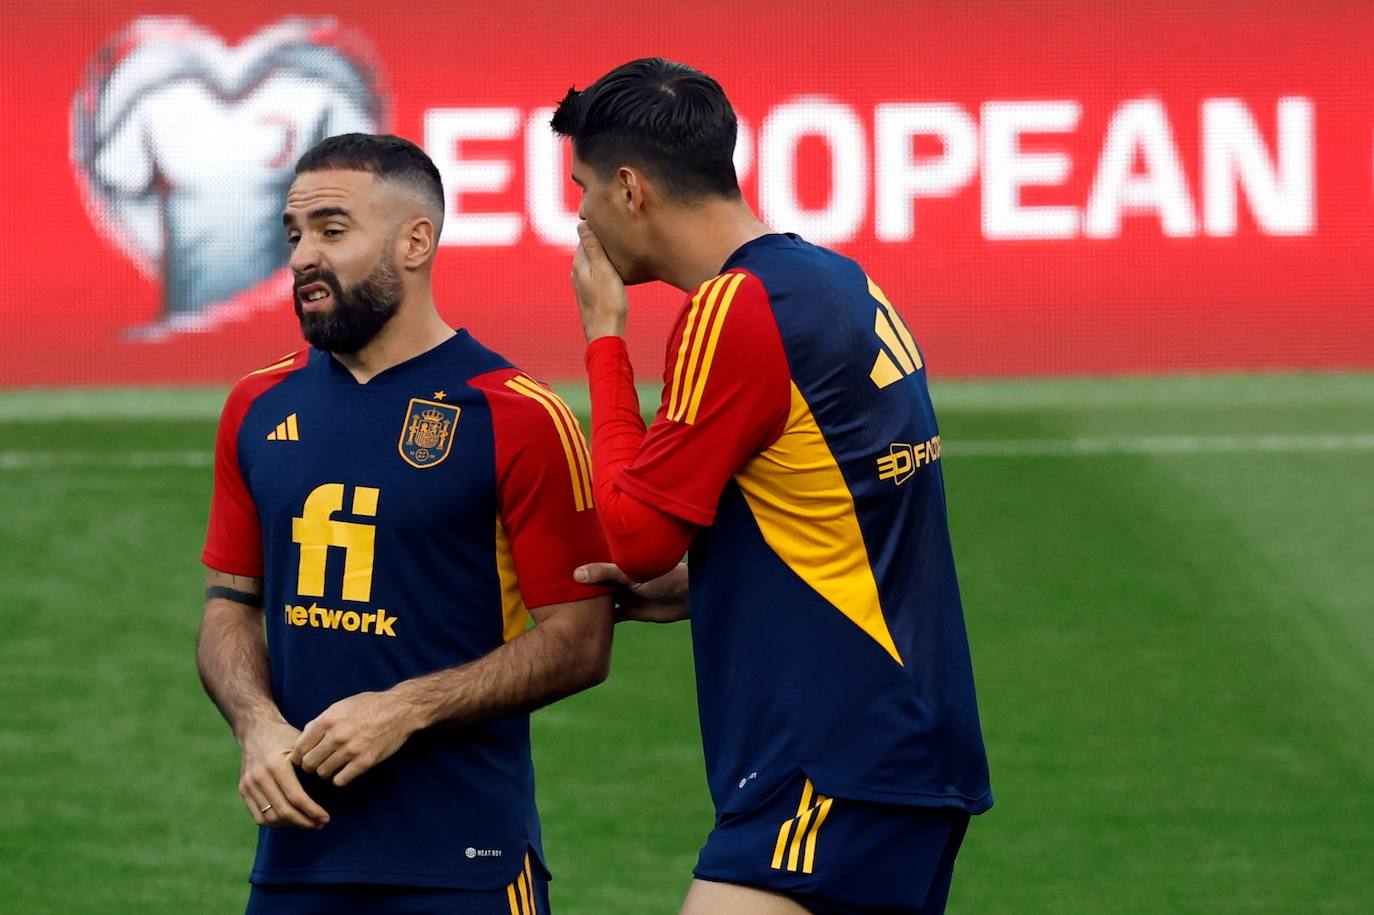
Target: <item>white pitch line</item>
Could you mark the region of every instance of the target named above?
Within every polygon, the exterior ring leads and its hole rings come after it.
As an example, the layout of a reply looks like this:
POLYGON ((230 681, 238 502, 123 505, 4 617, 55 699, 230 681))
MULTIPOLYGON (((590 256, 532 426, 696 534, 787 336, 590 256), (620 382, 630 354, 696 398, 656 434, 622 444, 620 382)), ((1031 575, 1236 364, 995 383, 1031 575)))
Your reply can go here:
POLYGON ((1008 439, 990 440, 942 441, 944 452, 951 457, 1098 456, 1124 455, 1137 456, 1241 453, 1374 451, 1374 434, 1268 434, 1264 435, 1216 435, 1210 436, 1182 435, 1008 439))
POLYGON ((208 451, 158 451, 122 453, 76 452, 0 451, 0 471, 11 470, 78 469, 149 469, 210 467, 213 455, 208 451))
MULTIPOLYGON (((1194 436, 1190 435, 944 440, 944 453, 950 458, 1077 457, 1112 456, 1197 455, 1213 454, 1374 451, 1374 433, 1366 434, 1284 434, 1194 436)), ((0 451, 0 471, 87 468, 135 469, 204 468, 212 465, 211 451, 156 451, 121 453, 30 451, 0 451)))

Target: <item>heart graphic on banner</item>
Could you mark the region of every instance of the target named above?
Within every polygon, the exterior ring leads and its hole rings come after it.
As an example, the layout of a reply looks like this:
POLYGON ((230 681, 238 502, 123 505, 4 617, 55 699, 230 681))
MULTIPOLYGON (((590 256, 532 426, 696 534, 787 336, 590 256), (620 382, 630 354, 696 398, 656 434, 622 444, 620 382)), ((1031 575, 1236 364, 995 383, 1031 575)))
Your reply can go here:
POLYGON ((280 297, 290 285, 279 214, 299 155, 324 137, 351 132, 380 133, 385 117, 380 71, 366 42, 329 19, 288 18, 265 28, 233 47, 187 18, 147 17, 136 20, 95 55, 72 105, 72 159, 92 222, 148 276, 162 282, 162 313, 140 336, 155 338, 177 330, 203 330, 280 297))

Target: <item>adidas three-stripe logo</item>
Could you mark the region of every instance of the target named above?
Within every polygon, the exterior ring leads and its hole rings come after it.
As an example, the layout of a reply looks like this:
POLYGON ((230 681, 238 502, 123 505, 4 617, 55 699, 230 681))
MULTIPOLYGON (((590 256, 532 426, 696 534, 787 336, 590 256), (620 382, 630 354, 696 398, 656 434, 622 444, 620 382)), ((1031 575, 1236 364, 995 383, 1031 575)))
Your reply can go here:
POLYGON ((868 282, 869 293, 878 304, 875 316, 875 331, 882 343, 869 377, 880 390, 914 373, 923 367, 923 361, 914 341, 903 320, 882 291, 870 278, 868 282))
POLYGON ((267 441, 299 441, 299 435, 297 414, 293 412, 271 432, 266 437, 267 441))
POLYGON ((812 874, 818 834, 830 812, 834 798, 815 793, 812 783, 806 779, 798 809, 797 816, 784 822, 780 828, 771 865, 772 869, 812 874))

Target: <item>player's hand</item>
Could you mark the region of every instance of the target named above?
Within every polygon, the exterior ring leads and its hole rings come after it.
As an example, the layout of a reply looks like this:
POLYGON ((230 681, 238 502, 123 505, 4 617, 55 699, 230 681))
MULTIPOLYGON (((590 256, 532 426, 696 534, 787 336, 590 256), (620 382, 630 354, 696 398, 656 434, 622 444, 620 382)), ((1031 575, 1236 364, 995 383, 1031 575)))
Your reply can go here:
POLYGON ((292 762, 341 788, 394 754, 418 727, 413 718, 413 709, 390 692, 363 692, 334 703, 307 725, 295 741, 291 754, 292 762))
POLYGON ((293 767, 291 758, 292 748, 300 732, 288 723, 279 720, 256 725, 245 731, 242 742, 241 776, 238 784, 239 792, 255 822, 260 826, 322 829, 329 821, 329 815, 303 789, 293 767))
POLYGON ((604 336, 623 336, 627 317, 628 305, 624 282, 599 241, 585 220, 578 223, 579 242, 573 261, 571 279, 578 302, 585 334, 588 341, 604 336))
POLYGON ((664 575, 643 583, 632 582, 619 567, 611 563, 593 563, 576 568, 574 576, 578 582, 616 587, 615 600, 615 622, 631 621, 667 623, 685 620, 690 616, 688 593, 688 566, 683 562, 664 575))

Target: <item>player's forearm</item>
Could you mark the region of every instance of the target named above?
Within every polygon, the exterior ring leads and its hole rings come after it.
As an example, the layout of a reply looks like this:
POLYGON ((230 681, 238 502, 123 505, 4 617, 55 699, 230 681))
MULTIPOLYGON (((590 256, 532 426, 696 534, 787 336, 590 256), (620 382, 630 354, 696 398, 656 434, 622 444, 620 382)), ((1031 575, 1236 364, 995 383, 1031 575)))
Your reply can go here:
POLYGON ((388 691, 405 706, 416 729, 438 725, 465 725, 525 713, 602 682, 609 673, 611 630, 609 608, 602 608, 596 626, 578 625, 556 618, 547 620, 476 661, 401 682, 388 691))
POLYGON ((646 581, 669 572, 681 559, 695 534, 695 527, 630 496, 616 486, 616 476, 634 462, 647 431, 640 415, 632 368, 622 339, 610 337, 592 341, 586 354, 591 405, 593 474, 597 506, 614 562, 635 581, 646 581))
POLYGON ((271 695, 269 665, 261 610, 223 599, 210 599, 207 603, 197 642, 197 665, 202 682, 208 694, 240 740, 257 724, 284 720, 271 695))
POLYGON ((616 337, 602 337, 589 344, 586 353, 591 411, 593 479, 598 504, 606 493, 612 489, 615 476, 634 461, 646 433, 646 427, 639 411, 638 395, 634 385, 633 373, 623 339, 616 337))

